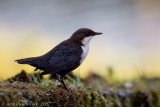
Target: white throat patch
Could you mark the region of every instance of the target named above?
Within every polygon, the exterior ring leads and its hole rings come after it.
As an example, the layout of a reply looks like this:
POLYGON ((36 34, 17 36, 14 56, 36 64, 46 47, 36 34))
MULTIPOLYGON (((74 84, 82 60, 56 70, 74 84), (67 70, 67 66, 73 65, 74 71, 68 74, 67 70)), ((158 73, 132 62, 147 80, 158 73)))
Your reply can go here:
POLYGON ((82 44, 85 46, 90 44, 89 43, 93 36, 88 36, 90 37, 86 37, 82 40, 82 44))
POLYGON ((89 49, 89 43, 93 36, 88 36, 90 37, 86 37, 82 40, 82 44, 85 46, 81 46, 83 51, 82 55, 81 56, 82 59, 81 59, 80 63, 82 63, 86 57, 88 53, 89 49))

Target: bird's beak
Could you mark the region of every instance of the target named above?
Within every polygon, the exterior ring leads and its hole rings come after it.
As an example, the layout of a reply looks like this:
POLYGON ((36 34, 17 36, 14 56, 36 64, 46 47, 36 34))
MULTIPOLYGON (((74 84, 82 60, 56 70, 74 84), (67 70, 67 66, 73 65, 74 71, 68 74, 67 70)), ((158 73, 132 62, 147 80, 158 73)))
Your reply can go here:
POLYGON ((99 32, 95 32, 94 35, 100 35, 104 33, 99 32))

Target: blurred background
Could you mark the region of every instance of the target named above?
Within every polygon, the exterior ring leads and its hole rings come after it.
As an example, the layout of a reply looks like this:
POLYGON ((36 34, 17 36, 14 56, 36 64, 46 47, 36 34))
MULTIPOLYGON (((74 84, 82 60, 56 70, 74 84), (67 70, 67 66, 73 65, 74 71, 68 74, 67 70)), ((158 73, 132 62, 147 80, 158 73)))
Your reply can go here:
POLYGON ((7 0, 1 0, 0 3, 0 79, 5 79, 15 75, 23 69, 29 73, 33 73, 34 68, 28 65, 20 65, 14 62, 15 59, 37 56, 43 55, 50 50, 59 43, 64 40, 70 37, 74 31, 82 27, 87 27, 99 32, 103 32, 103 35, 97 36, 92 39, 90 45, 90 51, 87 57, 84 62, 79 68, 74 71, 80 73, 80 76, 83 77, 87 76, 91 71, 103 76, 106 75, 108 68, 112 68, 115 72, 116 79, 120 80, 133 78, 143 74, 149 76, 160 76, 160 1, 158 0, 87 0, 69 0, 65 1, 61 0, 24 0, 26 1, 18 0, 11 1, 7 0))

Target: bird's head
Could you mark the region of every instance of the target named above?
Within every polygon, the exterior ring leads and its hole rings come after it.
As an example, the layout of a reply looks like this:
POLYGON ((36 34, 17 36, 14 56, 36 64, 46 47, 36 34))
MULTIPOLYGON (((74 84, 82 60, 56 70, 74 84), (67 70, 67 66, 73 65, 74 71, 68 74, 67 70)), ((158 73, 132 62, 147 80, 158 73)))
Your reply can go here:
POLYGON ((84 45, 88 44, 92 37, 96 35, 100 35, 104 33, 98 32, 96 32, 88 28, 81 28, 79 29, 73 33, 70 39, 73 41, 79 43, 77 42, 81 42, 82 45, 84 45))

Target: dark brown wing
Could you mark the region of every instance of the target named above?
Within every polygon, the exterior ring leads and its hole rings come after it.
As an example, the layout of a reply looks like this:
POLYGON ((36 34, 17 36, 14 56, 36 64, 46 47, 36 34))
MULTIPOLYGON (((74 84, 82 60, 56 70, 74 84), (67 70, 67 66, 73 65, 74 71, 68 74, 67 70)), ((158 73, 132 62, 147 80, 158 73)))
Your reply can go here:
POLYGON ((55 50, 54 54, 49 61, 49 63, 44 70, 44 73, 43 71, 42 75, 47 74, 59 73, 59 72, 71 70, 75 69, 79 63, 81 59, 82 50, 81 47, 75 47, 65 46, 61 46, 56 50, 55 48, 54 52, 55 50))

